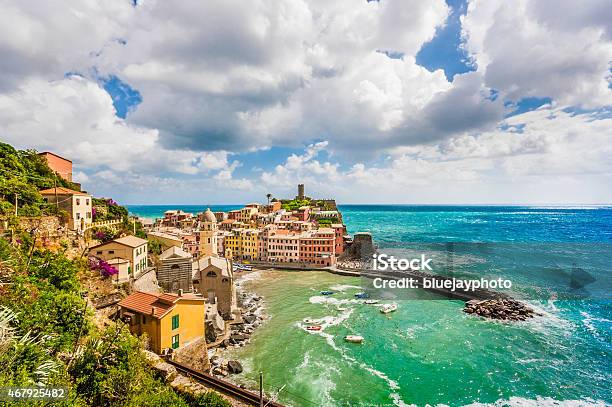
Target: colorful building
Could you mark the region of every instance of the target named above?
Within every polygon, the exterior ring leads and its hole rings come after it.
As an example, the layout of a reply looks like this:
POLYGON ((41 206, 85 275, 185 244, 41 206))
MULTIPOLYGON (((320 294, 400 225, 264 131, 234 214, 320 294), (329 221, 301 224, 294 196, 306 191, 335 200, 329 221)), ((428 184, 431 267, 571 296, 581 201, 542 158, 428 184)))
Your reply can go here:
POLYGON ((81 232, 85 230, 92 221, 92 198, 88 193, 77 191, 63 187, 57 187, 39 191, 45 202, 52 206, 56 206, 68 213, 68 225, 69 229, 81 232))
POLYGON ((149 348, 156 353, 160 354, 169 349, 174 350, 184 346, 197 339, 204 337, 205 333, 205 301, 203 297, 190 294, 154 294, 137 291, 119 302, 120 314, 124 320, 128 320, 130 331, 136 335, 147 334, 149 342, 149 348))
POLYGON ((46 160, 49 167, 52 170, 65 180, 72 182, 72 172, 73 166, 72 161, 64 158, 56 154, 49 152, 42 152, 37 155, 42 157, 46 160))

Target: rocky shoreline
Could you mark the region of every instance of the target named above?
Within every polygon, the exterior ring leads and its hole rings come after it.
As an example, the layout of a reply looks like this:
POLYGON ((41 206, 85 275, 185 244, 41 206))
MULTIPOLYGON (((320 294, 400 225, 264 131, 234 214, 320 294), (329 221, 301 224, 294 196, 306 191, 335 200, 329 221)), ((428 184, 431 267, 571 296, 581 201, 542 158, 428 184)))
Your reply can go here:
POLYGON ((465 313, 476 315, 492 319, 514 321, 523 321, 536 316, 541 315, 531 308, 518 301, 510 299, 493 299, 489 300, 473 300, 466 302, 464 309, 465 313))
POLYGON ((225 357, 226 351, 230 349, 242 347, 250 343, 251 334, 268 318, 264 311, 264 303, 263 298, 255 293, 247 291, 242 288, 242 284, 237 284, 237 290, 238 304, 241 310, 241 318, 242 322, 230 325, 231 332, 228 338, 222 341, 218 348, 212 350, 210 357, 211 368, 210 373, 219 377, 226 377, 231 374, 240 374, 243 370, 242 364, 237 360, 229 359, 225 357))

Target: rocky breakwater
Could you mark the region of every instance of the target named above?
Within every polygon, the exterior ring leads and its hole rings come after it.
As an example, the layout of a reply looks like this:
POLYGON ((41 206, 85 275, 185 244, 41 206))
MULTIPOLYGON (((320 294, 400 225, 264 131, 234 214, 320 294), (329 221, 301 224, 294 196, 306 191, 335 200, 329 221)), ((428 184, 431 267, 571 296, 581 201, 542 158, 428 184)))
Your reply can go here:
MULTIPOLYGON (((263 310, 263 298, 253 293, 239 292, 238 297, 241 310, 241 323, 232 324, 230 336, 221 343, 219 348, 227 350, 244 346, 250 342, 250 338, 256 328, 262 324, 265 318, 263 310)), ((225 360, 219 352, 210 358, 212 367, 211 373, 215 375, 224 377, 230 374, 238 374, 242 372, 243 368, 239 361, 235 360, 225 360)))
POLYGON ((531 308, 518 301, 510 299, 491 299, 489 300, 472 300, 467 302, 464 308, 464 312, 492 319, 514 321, 524 321, 537 315, 541 315, 531 308))

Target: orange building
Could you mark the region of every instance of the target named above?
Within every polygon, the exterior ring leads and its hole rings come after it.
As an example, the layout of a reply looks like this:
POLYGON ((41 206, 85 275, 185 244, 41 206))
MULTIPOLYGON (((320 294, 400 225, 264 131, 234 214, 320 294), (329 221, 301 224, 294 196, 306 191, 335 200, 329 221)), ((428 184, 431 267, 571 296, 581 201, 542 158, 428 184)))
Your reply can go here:
POLYGON ((61 177, 68 181, 72 182, 72 161, 64 158, 56 154, 49 152, 42 152, 38 154, 45 158, 49 167, 61 177))

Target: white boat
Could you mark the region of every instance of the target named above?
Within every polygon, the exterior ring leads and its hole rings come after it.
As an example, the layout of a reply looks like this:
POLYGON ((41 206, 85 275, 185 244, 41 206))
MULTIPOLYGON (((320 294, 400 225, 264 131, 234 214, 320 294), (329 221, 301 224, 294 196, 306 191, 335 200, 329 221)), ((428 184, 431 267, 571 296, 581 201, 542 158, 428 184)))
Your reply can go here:
POLYGON ((337 310, 340 311, 345 311, 348 309, 345 307, 337 307, 337 310))
POLYGON ((396 311, 398 307, 397 304, 385 304, 381 307, 380 312, 384 314, 385 314, 396 311))
POLYGON ((348 335, 344 337, 344 339, 345 341, 353 343, 361 343, 365 340, 364 339, 362 336, 356 335, 348 335))
POLYGON ((303 319, 303 322, 307 324, 314 324, 319 322, 319 320, 317 319, 316 319, 307 318, 303 319))
POLYGON ((367 299, 369 300, 365 300, 364 303, 367 304, 371 305, 374 304, 376 304, 380 301, 372 299, 367 299))

